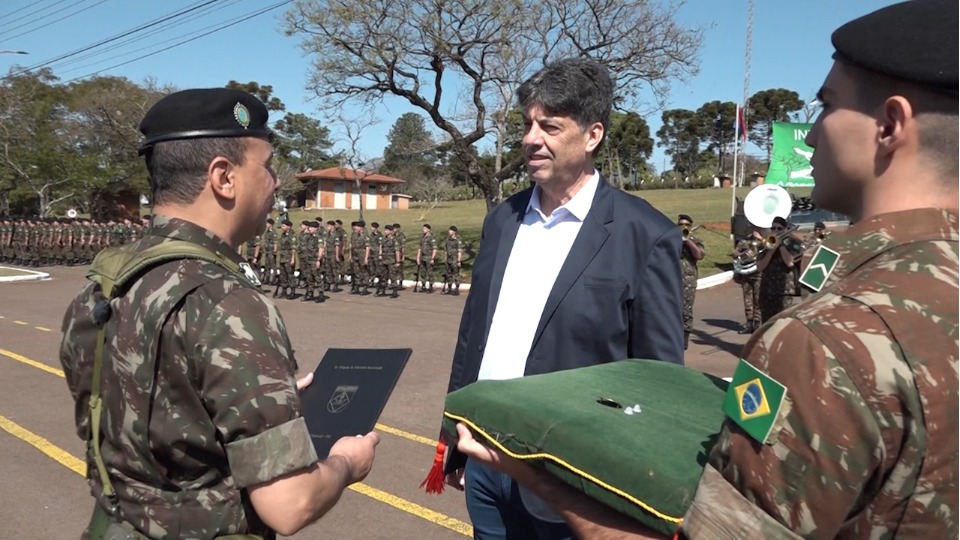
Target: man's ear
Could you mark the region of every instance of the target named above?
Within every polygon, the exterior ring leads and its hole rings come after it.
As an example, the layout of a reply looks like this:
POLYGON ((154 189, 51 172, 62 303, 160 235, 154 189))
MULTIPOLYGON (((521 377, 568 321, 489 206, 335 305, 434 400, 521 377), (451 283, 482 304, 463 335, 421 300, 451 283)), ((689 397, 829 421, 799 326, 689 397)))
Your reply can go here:
POLYGON ((913 107, 908 100, 900 96, 892 96, 886 100, 881 109, 878 119, 877 141, 882 153, 888 154, 901 147, 907 142, 908 127, 915 122, 913 107))
POLYGON ((588 138, 585 149, 587 153, 593 153, 594 151, 600 144, 603 139, 604 133, 604 128, 601 122, 596 122, 588 128, 587 133, 588 138))
POLYGON ((219 198, 233 200, 236 196, 234 166, 227 158, 220 156, 216 156, 210 163, 208 167, 207 178, 213 193, 219 198))

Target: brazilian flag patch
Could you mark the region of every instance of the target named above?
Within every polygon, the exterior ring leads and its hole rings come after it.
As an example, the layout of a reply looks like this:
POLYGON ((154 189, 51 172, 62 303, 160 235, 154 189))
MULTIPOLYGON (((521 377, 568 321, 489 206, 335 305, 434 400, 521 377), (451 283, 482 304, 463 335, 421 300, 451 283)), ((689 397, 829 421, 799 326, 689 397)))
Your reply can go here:
POLYGON ((724 399, 723 410, 726 415, 758 442, 769 445, 772 430, 787 393, 786 387, 742 359, 740 359, 724 399))

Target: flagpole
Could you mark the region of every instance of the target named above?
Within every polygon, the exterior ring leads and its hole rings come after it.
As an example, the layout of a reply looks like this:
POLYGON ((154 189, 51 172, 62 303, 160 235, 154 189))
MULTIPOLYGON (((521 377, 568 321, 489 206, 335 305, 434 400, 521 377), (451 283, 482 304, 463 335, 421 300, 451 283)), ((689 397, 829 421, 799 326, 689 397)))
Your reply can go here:
MULTIPOLYGON (((737 170, 739 154, 740 126, 740 108, 738 104, 735 119, 735 149, 732 182, 731 180, 731 217, 735 216, 736 208, 736 196, 737 170)), ((731 229, 731 237, 734 237, 733 232, 731 229)))

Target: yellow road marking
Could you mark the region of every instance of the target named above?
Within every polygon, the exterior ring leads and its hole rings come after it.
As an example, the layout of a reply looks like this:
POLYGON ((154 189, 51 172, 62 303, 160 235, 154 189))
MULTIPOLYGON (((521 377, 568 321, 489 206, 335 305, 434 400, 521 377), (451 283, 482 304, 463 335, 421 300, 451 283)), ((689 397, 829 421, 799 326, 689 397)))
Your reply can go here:
POLYGON ((469 537, 473 536, 472 526, 464 522, 429 509, 362 483, 352 485, 348 488, 399 509, 469 537))
POLYGON ((28 323, 26 322, 21 321, 17 320, 12 321, 16 324, 21 325, 28 325, 28 323))
POLYGON ((47 332, 51 332, 52 330, 52 329, 40 326, 35 326, 34 328, 41 331, 47 332))
POLYGON ((54 368, 21 355, 0 348, 0 355, 6 356, 12 359, 47 372, 58 376, 62 378, 66 376, 62 370, 54 368))
POLYGON ((381 431, 432 447, 436 447, 438 440, 434 440, 418 435, 411 433, 379 423, 377 423, 374 429, 381 431))
MULTIPOLYGON (((440 526, 444 527, 469 537, 473 537, 473 530, 469 524, 429 509, 407 500, 362 483, 358 483, 347 487, 349 489, 440 526)), ((0 416, 0 428, 17 438, 35 447, 49 457, 81 476, 86 476, 86 466, 83 461, 51 443, 46 439, 24 428, 5 417, 0 416)))
POLYGON ((0 428, 18 438, 33 446, 48 456, 74 472, 82 476, 86 477, 86 466, 83 461, 54 445, 44 438, 25 429, 7 418, 0 416, 0 428))

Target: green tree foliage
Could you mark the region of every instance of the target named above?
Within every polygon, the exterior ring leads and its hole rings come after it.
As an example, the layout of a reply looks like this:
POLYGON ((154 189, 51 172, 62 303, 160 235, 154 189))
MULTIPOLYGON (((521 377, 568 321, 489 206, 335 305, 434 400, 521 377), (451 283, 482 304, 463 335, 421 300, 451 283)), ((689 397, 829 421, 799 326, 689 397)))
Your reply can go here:
POLYGON ((632 184, 642 171, 646 170, 648 166, 647 162, 653 150, 654 142, 650 135, 650 130, 646 121, 635 112, 622 113, 614 112, 611 117, 609 129, 604 139, 599 156, 600 167, 611 181, 622 188, 625 184, 632 184))
POLYGON ((716 174, 722 174, 732 168, 732 160, 725 159, 731 152, 732 146, 735 142, 735 129, 734 125, 737 105, 733 102, 710 101, 704 104, 695 112, 699 122, 699 131, 701 142, 706 145, 706 149, 716 154, 718 158, 716 174))
POLYGON ((701 133, 700 120, 695 112, 685 109, 672 109, 664 111, 661 115, 662 124, 656 134, 667 155, 671 156, 674 171, 682 176, 692 174, 698 167, 700 153, 701 133))
POLYGON ((757 92, 748 99, 748 109, 749 113, 747 117, 749 135, 749 139, 762 148, 766 150, 767 160, 769 161, 772 148, 772 126, 774 122, 785 122, 790 121, 792 113, 802 110, 805 105, 797 92, 781 88, 776 88, 757 92))
POLYGON ((273 95, 273 90, 272 85, 262 85, 255 81, 251 81, 246 83, 240 83, 234 80, 230 80, 225 86, 227 88, 245 91, 255 96, 263 102, 269 111, 285 111, 286 107, 284 103, 277 97, 273 95))

